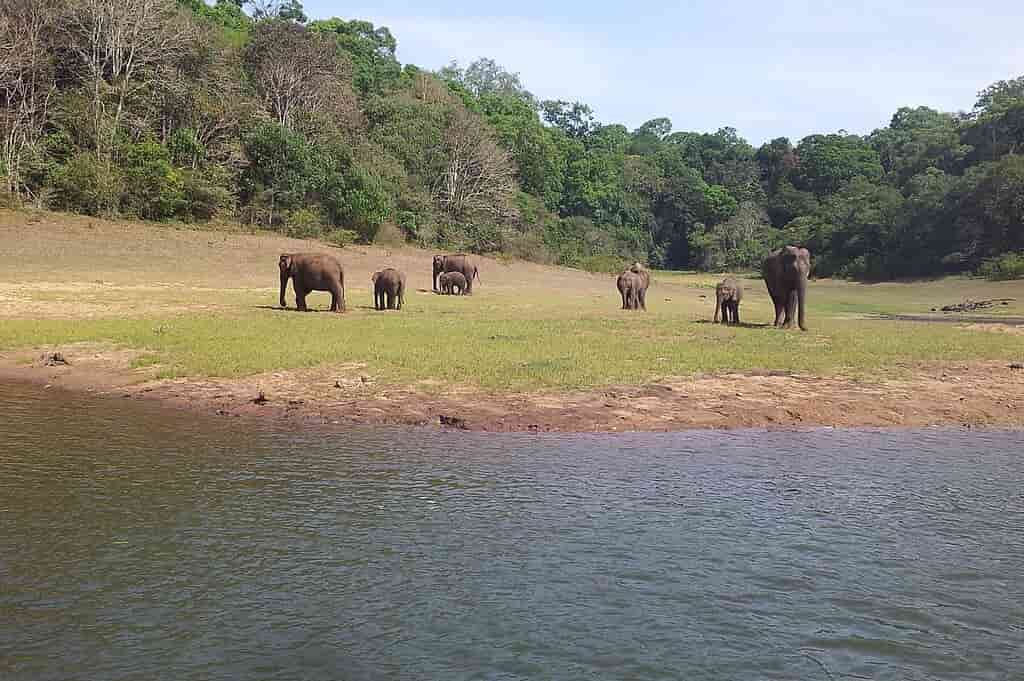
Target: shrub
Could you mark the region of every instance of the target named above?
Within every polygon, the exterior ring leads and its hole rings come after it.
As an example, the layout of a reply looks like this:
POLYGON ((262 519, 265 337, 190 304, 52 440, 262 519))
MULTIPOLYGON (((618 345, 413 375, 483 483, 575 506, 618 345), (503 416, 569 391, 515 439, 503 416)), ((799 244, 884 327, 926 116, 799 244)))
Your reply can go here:
POLYGON ((52 205, 54 208, 93 215, 111 211, 116 207, 121 194, 122 180, 118 170, 99 160, 92 152, 81 152, 69 158, 67 162, 54 170, 51 180, 53 191, 52 205))
POLYGON ((333 229, 324 234, 320 239, 325 242, 341 248, 348 246, 357 241, 359 237, 358 233, 352 230, 340 229, 333 229))
POLYGON ((125 187, 123 202, 128 211, 143 218, 153 220, 164 220, 183 213, 186 204, 183 178, 181 173, 172 166, 170 153, 166 147, 155 141, 145 141, 140 143, 129 145, 125 152, 124 169, 125 187))
POLYGON ((613 255, 603 254, 581 257, 577 262, 576 266, 582 269, 590 272, 610 274, 619 274, 624 270, 628 263, 620 257, 613 255))
POLYGON ((389 222, 381 224, 374 238, 373 243, 384 246, 397 247, 404 245, 405 241, 405 237, 402 229, 396 224, 389 222))
POLYGON ((222 178, 217 177, 218 172, 184 171, 182 174, 183 178, 184 212, 189 219, 197 221, 208 221, 220 212, 231 207, 234 202, 234 197, 228 188, 221 184, 222 178))
POLYGON ((291 212, 288 216, 286 223, 286 231, 289 236, 296 238, 315 238, 321 236, 324 231, 324 224, 321 217, 318 212, 307 208, 303 208, 291 212))
POLYGON ((1024 252, 1019 253, 1007 253, 995 258, 985 260, 978 269, 978 274, 990 280, 996 281, 1018 279, 1024 278, 1024 252))

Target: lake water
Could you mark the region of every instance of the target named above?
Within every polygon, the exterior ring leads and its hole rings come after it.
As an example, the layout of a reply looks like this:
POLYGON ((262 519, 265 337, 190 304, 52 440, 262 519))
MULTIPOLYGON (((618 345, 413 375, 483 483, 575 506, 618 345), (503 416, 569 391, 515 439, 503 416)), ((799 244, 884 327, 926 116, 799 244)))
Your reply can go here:
POLYGON ((0 680, 398 679, 1024 679, 1024 432, 941 429, 911 431, 703 432, 599 436, 503 435, 392 429, 307 433, 255 428, 251 422, 170 412, 149 405, 0 386, 0 680))

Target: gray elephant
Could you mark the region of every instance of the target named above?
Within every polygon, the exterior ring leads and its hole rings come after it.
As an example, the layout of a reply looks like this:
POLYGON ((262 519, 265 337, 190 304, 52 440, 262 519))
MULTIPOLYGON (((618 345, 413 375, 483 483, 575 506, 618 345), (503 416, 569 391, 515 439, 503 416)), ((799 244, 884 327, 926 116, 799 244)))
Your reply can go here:
POLYGON ((643 285, 643 281, 640 274, 628 270, 620 274, 617 280, 617 287, 620 293, 622 300, 622 309, 627 310, 636 310, 640 309, 640 291, 643 285))
POLYGON ((718 324, 721 310, 721 323, 726 323, 739 324, 739 307, 743 293, 742 286, 738 280, 728 276, 716 286, 716 304, 714 316, 714 322, 718 324))
POLYGON ((471 296, 474 277, 479 281, 478 269, 471 257, 465 254, 457 254, 455 255, 434 255, 433 260, 433 271, 432 282, 434 291, 438 291, 438 276, 443 273, 457 272, 462 274, 466 281, 466 286, 463 293, 471 296))
POLYGON ((460 272, 447 272, 441 274, 438 278, 440 289, 440 293, 446 295, 467 295, 467 281, 465 276, 460 272))
POLYGON ((649 272, 639 263, 635 263, 617 277, 617 287, 622 298, 622 309, 629 309, 634 310, 641 309, 646 310, 646 292, 650 282, 649 272))
POLYGON ((306 295, 312 291, 328 291, 331 295, 330 312, 345 312, 344 274, 342 266, 337 259, 330 255, 305 253, 286 253, 280 255, 279 261, 280 279, 280 307, 287 307, 285 296, 288 280, 291 278, 296 299, 296 306, 299 311, 308 311, 306 304, 306 295))
POLYGON ((404 292, 406 285, 406 276, 401 272, 393 268, 387 268, 373 274, 371 280, 373 285, 375 309, 380 310, 388 309, 401 310, 404 300, 404 292))
POLYGON ((805 319, 805 300, 810 267, 810 254, 807 249, 794 246, 785 246, 767 257, 763 262, 762 273, 775 309, 774 325, 791 328, 795 318, 801 330, 806 330, 805 319))

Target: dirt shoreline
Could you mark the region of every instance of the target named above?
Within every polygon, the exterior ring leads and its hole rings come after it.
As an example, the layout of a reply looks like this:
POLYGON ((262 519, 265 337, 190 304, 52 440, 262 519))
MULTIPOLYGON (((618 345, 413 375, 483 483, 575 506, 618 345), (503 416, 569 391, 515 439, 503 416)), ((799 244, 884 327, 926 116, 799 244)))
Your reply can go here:
POLYGON ((736 373, 668 378, 652 384, 556 393, 490 394, 478 391, 439 392, 437 386, 380 386, 354 366, 277 372, 238 379, 194 379, 148 380, 144 370, 130 368, 132 353, 80 348, 66 355, 70 365, 45 366, 38 351, 0 354, 0 381, 17 381, 57 389, 157 402, 178 410, 301 426, 422 426, 488 432, 613 432, 751 428, 981 426, 1024 428, 1024 372, 1003 362, 935 363, 903 368, 900 375, 867 380, 838 376, 825 377, 779 372, 736 373))

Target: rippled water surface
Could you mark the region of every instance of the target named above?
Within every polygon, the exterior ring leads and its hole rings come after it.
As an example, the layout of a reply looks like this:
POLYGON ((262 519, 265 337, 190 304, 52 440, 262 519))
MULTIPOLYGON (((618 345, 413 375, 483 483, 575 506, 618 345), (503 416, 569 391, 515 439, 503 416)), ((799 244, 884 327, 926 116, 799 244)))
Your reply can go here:
POLYGON ((93 400, 0 386, 0 677, 6 681, 49 679, 970 679, 1022 679, 1024 670, 1024 432, 937 430, 886 432, 724 432, 603 436, 503 436, 392 429, 318 434, 257 429, 236 419, 208 420, 123 401, 93 400))

